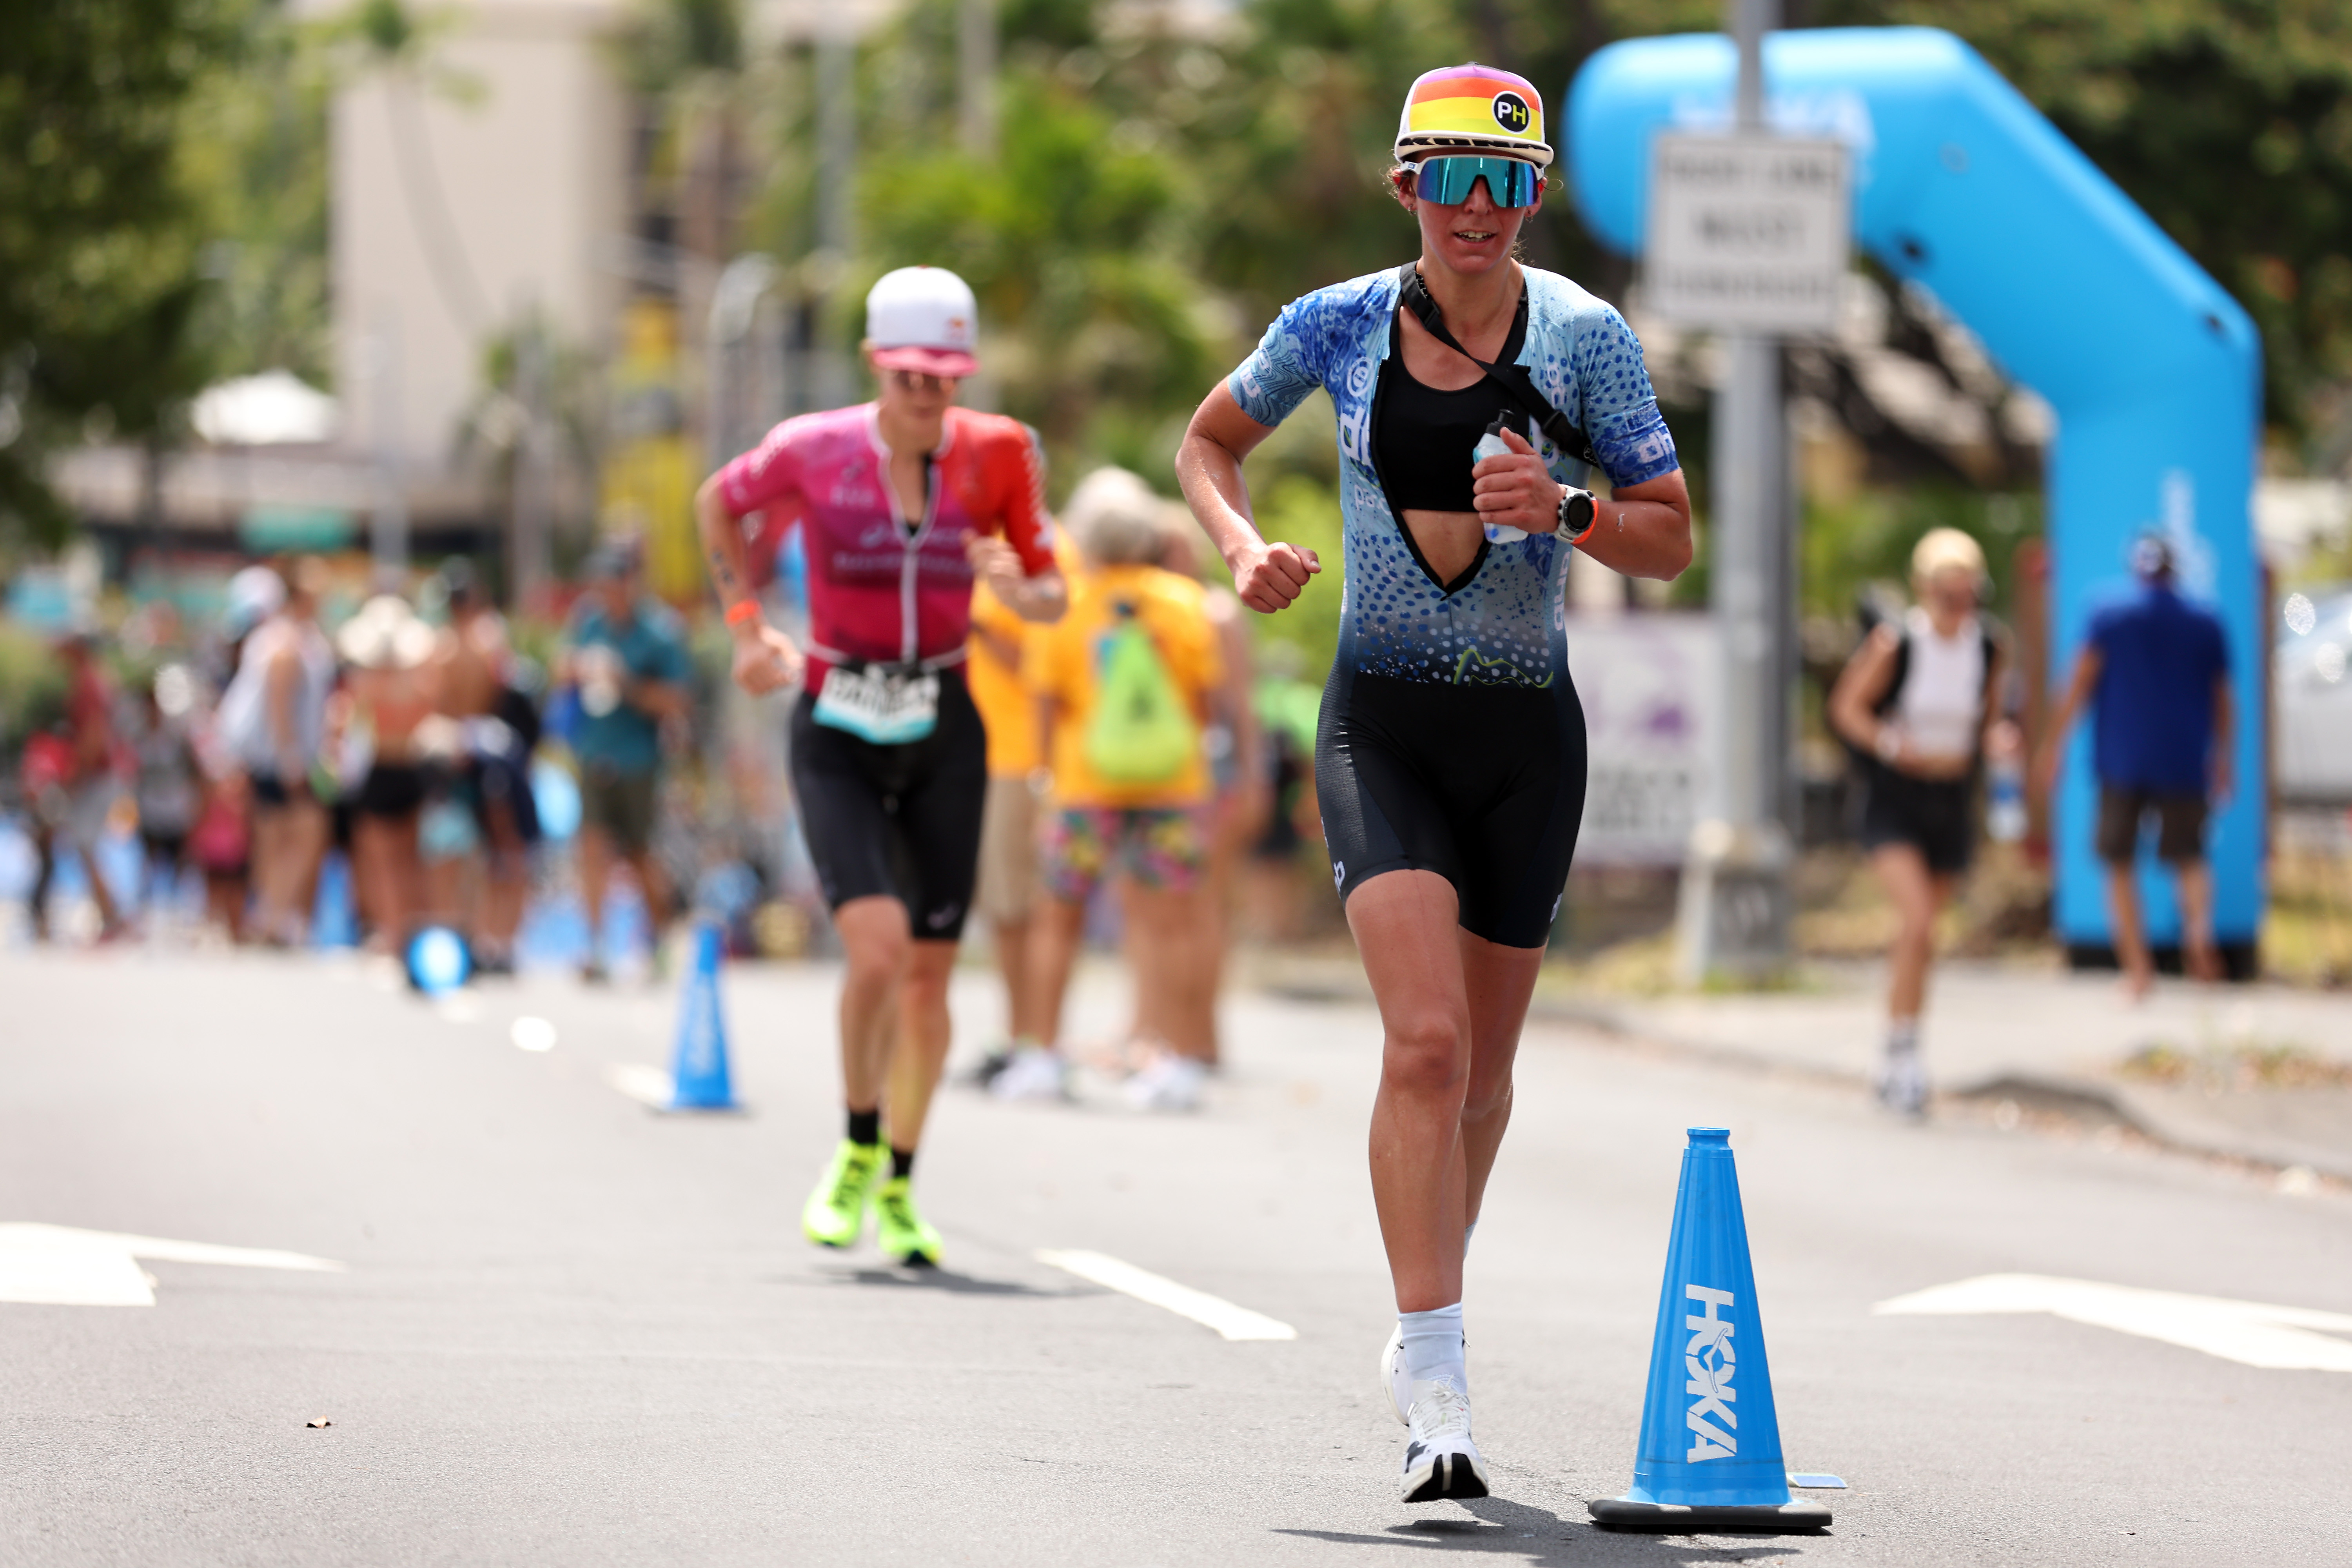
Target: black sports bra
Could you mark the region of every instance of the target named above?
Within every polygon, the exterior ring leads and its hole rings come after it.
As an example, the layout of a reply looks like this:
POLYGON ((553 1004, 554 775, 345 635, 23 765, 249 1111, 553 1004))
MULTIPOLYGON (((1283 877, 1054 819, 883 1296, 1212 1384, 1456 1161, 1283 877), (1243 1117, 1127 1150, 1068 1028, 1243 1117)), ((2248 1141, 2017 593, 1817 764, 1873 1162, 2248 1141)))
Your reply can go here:
MULTIPOLYGON (((1444 391, 1421 384, 1404 368, 1399 317, 1391 322, 1390 344, 1375 400, 1373 456, 1386 497, 1397 512, 1409 509, 1452 512, 1475 512, 1472 450, 1498 413, 1507 416, 1511 427, 1525 433, 1528 419, 1491 380, 1484 378, 1459 391, 1444 391)), ((1516 360, 1524 344, 1529 311, 1524 289, 1510 330, 1496 363, 1507 365, 1516 360)))

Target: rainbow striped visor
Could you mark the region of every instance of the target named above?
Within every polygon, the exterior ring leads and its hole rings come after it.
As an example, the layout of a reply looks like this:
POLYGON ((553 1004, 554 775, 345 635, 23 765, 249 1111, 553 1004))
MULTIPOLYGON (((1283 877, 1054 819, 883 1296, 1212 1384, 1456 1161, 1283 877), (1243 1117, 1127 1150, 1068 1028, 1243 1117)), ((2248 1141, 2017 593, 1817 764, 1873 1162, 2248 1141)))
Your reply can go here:
POLYGON ((1414 195, 1420 199, 1448 206, 1466 202, 1479 180, 1486 181, 1491 201, 1497 208, 1521 208, 1534 205, 1542 185, 1542 174, 1533 164, 1517 158, 1483 154, 1427 156, 1412 165, 1414 195))

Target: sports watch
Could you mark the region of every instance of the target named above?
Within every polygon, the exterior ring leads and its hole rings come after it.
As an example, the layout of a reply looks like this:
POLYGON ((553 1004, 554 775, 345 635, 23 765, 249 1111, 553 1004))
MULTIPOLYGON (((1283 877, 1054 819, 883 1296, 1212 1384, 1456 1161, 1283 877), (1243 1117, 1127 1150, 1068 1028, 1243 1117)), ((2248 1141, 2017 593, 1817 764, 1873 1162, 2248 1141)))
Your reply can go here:
POLYGON ((1563 487, 1556 515, 1556 534, 1571 545, 1579 543, 1589 534, 1597 521, 1597 501, 1590 491, 1571 487, 1563 487))

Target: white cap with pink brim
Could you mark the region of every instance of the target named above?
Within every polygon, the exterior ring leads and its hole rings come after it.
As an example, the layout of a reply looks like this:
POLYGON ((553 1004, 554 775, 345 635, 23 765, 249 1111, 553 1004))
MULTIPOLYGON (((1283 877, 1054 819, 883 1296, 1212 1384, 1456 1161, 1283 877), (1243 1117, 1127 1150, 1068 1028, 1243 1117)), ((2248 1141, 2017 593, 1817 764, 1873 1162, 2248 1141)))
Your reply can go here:
POLYGON ((890 271, 877 281, 866 299, 866 337, 876 365, 957 379, 977 372, 976 347, 977 305, 972 290, 957 274, 936 267, 908 267, 890 271))

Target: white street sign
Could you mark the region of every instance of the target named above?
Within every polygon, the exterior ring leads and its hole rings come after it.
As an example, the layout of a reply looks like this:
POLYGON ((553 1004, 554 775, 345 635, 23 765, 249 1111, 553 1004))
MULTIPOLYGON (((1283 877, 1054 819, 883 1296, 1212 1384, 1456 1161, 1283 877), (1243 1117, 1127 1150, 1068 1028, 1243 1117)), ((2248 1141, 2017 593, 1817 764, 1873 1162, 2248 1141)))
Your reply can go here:
POLYGON ((1849 258, 1851 221, 1850 168, 1847 149, 1839 142, 1747 135, 1661 133, 1654 140, 1643 287, 1644 306, 1670 322, 1695 329, 1782 335, 1827 332, 1834 328, 1849 258))
POLYGON ((142 1258, 214 1265, 310 1271, 343 1271, 344 1263, 286 1251, 246 1248, 121 1233, 108 1233, 30 1222, 0 1222, 0 1302, 61 1305, 154 1306, 153 1282, 135 1260, 142 1258))
POLYGON ((1990 1275, 1940 1286, 1876 1304, 1874 1314, 1948 1315, 2042 1313, 2165 1342, 2255 1367, 2352 1372, 2352 1342, 2330 1336, 2352 1332, 2352 1315, 2036 1275, 1990 1275))

